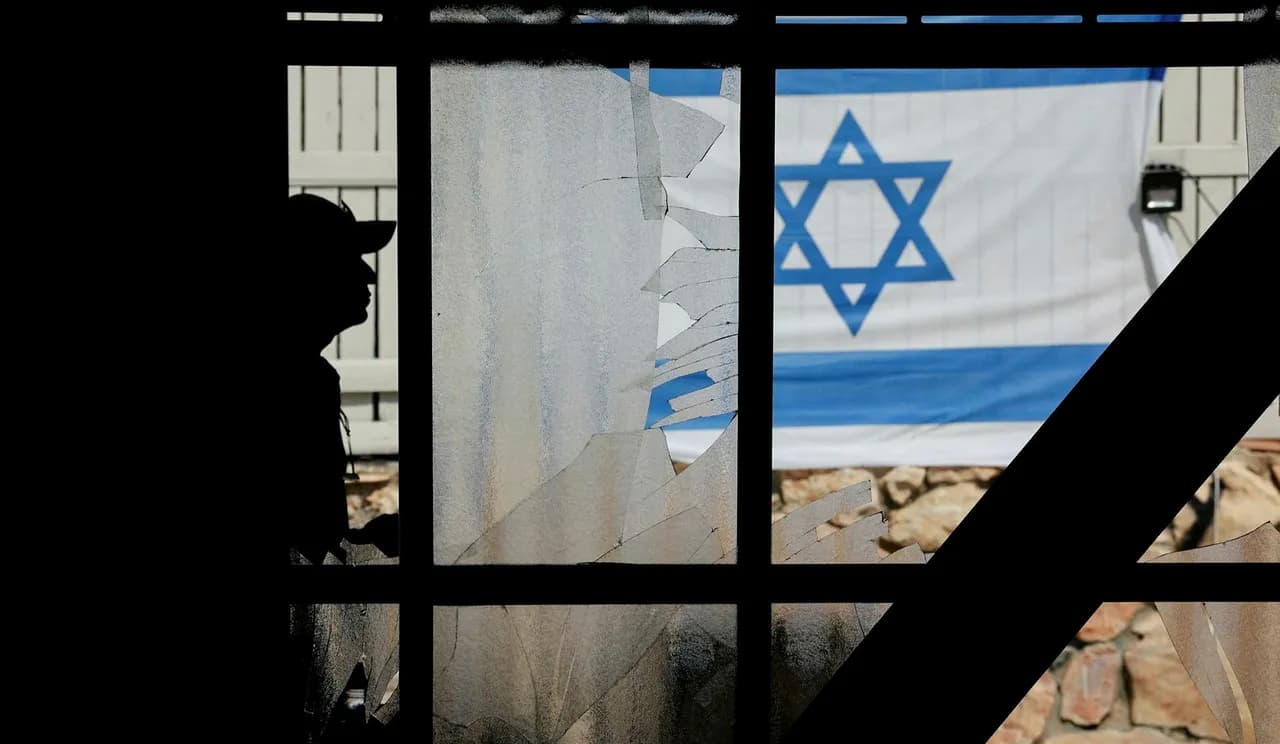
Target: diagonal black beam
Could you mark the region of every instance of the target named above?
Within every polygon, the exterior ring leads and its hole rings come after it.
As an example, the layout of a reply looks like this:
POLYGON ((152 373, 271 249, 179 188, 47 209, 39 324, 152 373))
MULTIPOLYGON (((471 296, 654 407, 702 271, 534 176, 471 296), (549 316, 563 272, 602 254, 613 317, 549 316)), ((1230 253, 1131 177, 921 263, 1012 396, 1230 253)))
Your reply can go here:
POLYGON ((970 587, 970 600, 959 604, 947 597, 920 592, 894 604, 795 725, 787 741, 812 741, 853 703, 874 712, 860 733, 876 741, 911 720, 913 741, 985 742, 1102 600, 1093 579, 1133 565, 1196 488, 1280 392, 1280 371, 1273 363, 1238 364, 1205 362, 1203 348, 1253 348, 1267 335, 1265 318, 1274 317, 1280 250, 1274 219, 1280 164, 1272 156, 1082 378, 926 566, 942 579, 970 587), (1081 462, 1106 475, 1102 484, 1075 477, 1081 462), (992 654, 980 638, 1000 638, 1003 654, 992 654), (929 660, 925 667, 905 659, 929 660))

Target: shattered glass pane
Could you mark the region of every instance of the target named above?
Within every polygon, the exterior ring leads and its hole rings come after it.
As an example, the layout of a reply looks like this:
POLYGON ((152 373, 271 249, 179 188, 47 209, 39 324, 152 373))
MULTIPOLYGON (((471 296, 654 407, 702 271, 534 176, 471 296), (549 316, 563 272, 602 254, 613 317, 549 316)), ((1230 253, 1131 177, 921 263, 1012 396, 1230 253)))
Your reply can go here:
MULTIPOLYGON (((1214 715, 1235 742, 1249 741, 1254 734, 1258 743, 1280 742, 1280 681, 1273 656, 1258 651, 1280 647, 1280 604, 1235 602, 1157 602, 1156 606, 1179 657, 1214 715)), ((1175 552, 1156 557, 1155 561, 1186 563, 1218 562, 1241 563, 1257 562, 1280 563, 1280 531, 1269 521, 1241 537, 1195 549, 1175 552)))
POLYGON ((730 417, 737 411, 738 225, 735 202, 712 214, 702 193, 736 192, 738 142, 724 133, 736 128, 738 77, 710 69, 722 97, 682 99, 652 93, 647 64, 619 71, 589 66, 435 65, 431 72, 432 218, 433 519, 435 563, 572 563, 600 560, 636 562, 708 562, 725 559, 734 547, 736 514, 736 433, 730 426, 691 468, 675 473, 665 430, 709 418, 730 417))
MULTIPOLYGON (((715 101, 694 104, 650 92, 648 68, 436 65, 432 70, 432 305, 434 559, 437 564, 731 563, 736 545, 738 249, 736 202, 710 213, 698 193, 737 191, 737 139, 723 136, 738 114, 736 73, 715 101), (717 415, 730 422, 700 457, 676 473, 665 429, 717 415)), ((736 617, 734 606, 631 606, 435 607, 433 729, 436 742, 728 741, 731 735, 736 617)))
POLYGON ((433 675, 433 740, 437 742, 497 742, 508 744, 543 742, 729 742, 731 738, 736 660, 735 609, 729 605, 653 606, 491 606, 434 608, 433 675))
POLYGON ((292 605, 290 609, 291 664, 296 677, 295 698, 300 740, 310 742, 350 737, 354 740, 398 728, 399 696, 399 606, 394 604, 292 605))
MULTIPOLYGON (((771 741, 778 741, 888 609, 889 603, 799 603, 774 605, 771 657, 771 741)), ((772 527, 772 551, 774 563, 864 563, 877 561, 923 563, 929 557, 914 544, 883 556, 878 541, 887 531, 880 504, 873 496, 872 480, 864 480, 817 499, 776 519, 772 527)))

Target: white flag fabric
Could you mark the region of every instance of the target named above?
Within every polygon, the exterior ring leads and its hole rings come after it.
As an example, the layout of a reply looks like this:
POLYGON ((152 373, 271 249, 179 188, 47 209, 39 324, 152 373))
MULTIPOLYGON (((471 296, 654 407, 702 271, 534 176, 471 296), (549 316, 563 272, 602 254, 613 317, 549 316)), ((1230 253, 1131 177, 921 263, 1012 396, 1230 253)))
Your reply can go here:
MULTIPOLYGON (((774 468, 895 465, 1007 464, 1140 306, 1176 261, 1173 245, 1162 225, 1142 215, 1139 206, 1140 179, 1159 99, 1163 68, 1013 70, 786 70, 777 72, 775 173, 774 468)), ((724 137, 671 196, 673 203, 718 214, 736 214, 736 137, 724 137)), ((733 131, 738 106, 722 97, 720 71, 652 71, 651 89, 718 117, 733 131)), ((724 415, 664 427, 673 457, 691 461, 711 443, 728 420, 724 415)), ((694 375, 654 388, 649 425, 671 412, 666 400, 710 383, 694 375)), ((664 305, 658 343, 689 323, 664 305)), ((663 247, 667 254, 689 236, 673 235, 663 247)))

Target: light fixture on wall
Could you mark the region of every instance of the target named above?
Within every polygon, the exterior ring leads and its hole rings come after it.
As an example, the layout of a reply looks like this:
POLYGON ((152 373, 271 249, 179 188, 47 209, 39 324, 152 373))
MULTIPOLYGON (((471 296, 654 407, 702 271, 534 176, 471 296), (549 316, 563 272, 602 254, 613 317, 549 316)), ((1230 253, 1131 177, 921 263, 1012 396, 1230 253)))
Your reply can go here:
POLYGON ((1142 211, 1149 214, 1173 212, 1182 210, 1182 182, 1184 173, 1183 169, 1175 165, 1165 164, 1148 164, 1144 170, 1141 185, 1142 211))

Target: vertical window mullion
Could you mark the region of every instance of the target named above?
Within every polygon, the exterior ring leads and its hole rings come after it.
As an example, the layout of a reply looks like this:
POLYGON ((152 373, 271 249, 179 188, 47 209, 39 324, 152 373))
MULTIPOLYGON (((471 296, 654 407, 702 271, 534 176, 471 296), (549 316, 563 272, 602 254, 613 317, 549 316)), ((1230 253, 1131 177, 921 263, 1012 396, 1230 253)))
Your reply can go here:
MULTIPOLYGON (((768 53, 775 16, 758 8, 741 13, 738 26, 747 55, 741 64, 739 200, 739 309, 740 327, 738 361, 740 391, 738 456, 737 559, 741 587, 764 588, 771 560, 771 504, 758 496, 758 485, 770 482, 772 465, 772 385, 773 261, 765 239, 772 234, 773 202, 771 183, 773 177, 775 73, 768 53)), ((766 591, 740 596, 737 611, 738 674, 735 695, 735 741, 755 741, 770 728, 770 656, 772 609, 766 591)))

